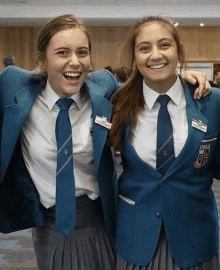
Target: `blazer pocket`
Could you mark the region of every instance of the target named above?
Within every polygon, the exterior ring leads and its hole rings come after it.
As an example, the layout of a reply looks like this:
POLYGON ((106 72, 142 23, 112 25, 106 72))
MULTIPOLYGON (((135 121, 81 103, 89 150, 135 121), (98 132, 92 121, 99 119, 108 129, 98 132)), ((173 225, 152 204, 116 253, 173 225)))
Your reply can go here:
POLYGON ((214 206, 212 202, 213 199, 209 199, 211 200, 198 204, 194 206, 190 207, 189 212, 190 217, 189 226, 189 240, 192 247, 199 249, 206 248, 213 245, 216 241, 218 233, 218 221, 216 217, 217 211, 214 206))
POLYGON ((217 142, 217 137, 213 138, 204 140, 202 140, 202 144, 212 144, 217 142))
POLYGON ((117 242, 121 242, 120 243, 127 248, 131 246, 133 239, 134 230, 135 212, 135 202, 128 198, 122 195, 119 195, 118 202, 117 222, 116 236, 117 242))
POLYGON ((135 202, 132 200, 128 198, 123 195, 120 194, 118 195, 119 197, 120 198, 129 204, 134 205, 135 205, 135 202))

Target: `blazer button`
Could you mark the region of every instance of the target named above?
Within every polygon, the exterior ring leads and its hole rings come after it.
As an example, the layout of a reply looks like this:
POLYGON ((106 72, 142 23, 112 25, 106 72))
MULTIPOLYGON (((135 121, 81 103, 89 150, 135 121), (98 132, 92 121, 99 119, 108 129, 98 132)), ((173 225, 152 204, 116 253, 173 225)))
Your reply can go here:
POLYGON ((158 212, 154 215, 158 218, 161 218, 161 213, 158 212))

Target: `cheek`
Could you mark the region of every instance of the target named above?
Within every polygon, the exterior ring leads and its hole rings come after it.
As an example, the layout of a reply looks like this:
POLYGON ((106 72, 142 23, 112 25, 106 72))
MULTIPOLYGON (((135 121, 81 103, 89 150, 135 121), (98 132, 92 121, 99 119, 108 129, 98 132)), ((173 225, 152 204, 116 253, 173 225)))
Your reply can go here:
POLYGON ((47 69, 48 77, 50 73, 50 76, 57 76, 61 74, 63 69, 63 66, 59 63, 58 63, 55 61, 51 62, 51 60, 49 64, 48 62, 47 69))
POLYGON ((178 62, 180 57, 179 56, 176 50, 175 49, 175 53, 174 51, 171 56, 173 59, 173 61, 177 63, 178 62))
POLYGON ((173 65, 175 69, 177 68, 177 64, 179 60, 177 54, 173 59, 173 65))
POLYGON ((146 62, 145 59, 146 58, 142 55, 137 54, 135 57, 135 62, 137 67, 140 68, 144 66, 145 66, 146 62))
POLYGON ((92 65, 90 55, 86 61, 84 66, 85 66, 87 71, 89 71, 91 69, 92 65))

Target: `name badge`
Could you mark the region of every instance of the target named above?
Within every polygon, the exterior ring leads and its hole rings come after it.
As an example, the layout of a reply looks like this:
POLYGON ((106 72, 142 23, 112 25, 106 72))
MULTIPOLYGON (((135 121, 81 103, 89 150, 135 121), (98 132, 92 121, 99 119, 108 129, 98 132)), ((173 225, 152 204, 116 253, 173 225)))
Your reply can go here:
POLYGON ((110 129, 112 124, 108 121, 106 117, 102 116, 103 117, 97 116, 96 115, 95 122, 96 123, 108 129, 110 129))
POLYGON ((207 125, 205 124, 200 120, 194 120, 193 118, 192 123, 192 127, 193 127, 200 130, 204 132, 207 132, 207 125))

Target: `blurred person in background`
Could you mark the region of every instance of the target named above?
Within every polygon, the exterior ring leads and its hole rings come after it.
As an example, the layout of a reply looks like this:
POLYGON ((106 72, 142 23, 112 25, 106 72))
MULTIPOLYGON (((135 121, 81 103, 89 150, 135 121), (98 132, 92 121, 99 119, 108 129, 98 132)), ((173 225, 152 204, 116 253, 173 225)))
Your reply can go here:
POLYGON ((15 66, 15 57, 12 55, 7 55, 3 57, 2 60, 5 67, 10 66, 10 65, 15 66))
POLYGON ((116 79, 120 87, 126 82, 129 77, 129 75, 130 73, 128 68, 126 67, 122 67, 117 69, 116 68, 115 73, 116 79))
POLYGON ((109 71, 114 75, 114 71, 112 67, 111 66, 107 66, 103 68, 109 71))
POLYGON ((216 70, 214 73, 213 77, 213 81, 209 81, 209 82, 212 88, 213 87, 220 88, 220 70, 216 70))

